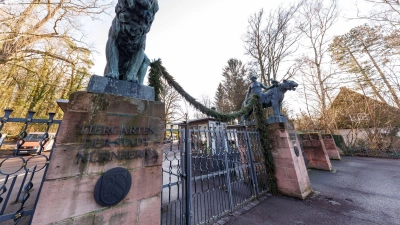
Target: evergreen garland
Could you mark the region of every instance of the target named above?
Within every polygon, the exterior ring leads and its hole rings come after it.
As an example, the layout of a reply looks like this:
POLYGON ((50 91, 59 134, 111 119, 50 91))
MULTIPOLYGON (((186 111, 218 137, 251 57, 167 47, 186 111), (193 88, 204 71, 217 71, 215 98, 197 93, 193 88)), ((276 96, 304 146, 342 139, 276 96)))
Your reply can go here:
POLYGON ((148 85, 154 88, 155 100, 156 101, 160 101, 160 94, 163 89, 160 80, 160 74, 162 73, 160 69, 161 69, 161 61, 160 59, 158 60, 154 60, 150 65, 149 78, 148 85))
POLYGON ((215 118, 216 120, 225 122, 233 120, 249 113, 253 108, 257 126, 260 136, 260 141, 262 146, 265 159, 264 160, 268 177, 268 190, 273 194, 279 193, 277 184, 277 180, 275 176, 275 166, 271 150, 271 146, 269 140, 267 127, 265 122, 266 120, 260 100, 259 96, 255 95, 251 98, 248 104, 239 111, 233 112, 229 114, 220 113, 213 109, 209 109, 187 93, 174 79, 167 71, 162 64, 160 59, 154 61, 150 64, 149 85, 155 88, 155 97, 156 101, 159 101, 159 93, 162 88, 160 80, 160 74, 165 79, 168 84, 172 87, 191 104, 195 108, 208 116, 215 118))
POLYGON ((272 148, 270 144, 266 122, 265 123, 266 119, 265 114, 261 103, 259 99, 258 98, 257 104, 254 104, 254 115, 256 122, 256 126, 260 136, 260 140, 262 147, 264 155, 264 160, 268 177, 267 178, 268 190, 273 194, 277 194, 279 193, 277 183, 277 179, 275 175, 275 166, 272 154, 272 148))

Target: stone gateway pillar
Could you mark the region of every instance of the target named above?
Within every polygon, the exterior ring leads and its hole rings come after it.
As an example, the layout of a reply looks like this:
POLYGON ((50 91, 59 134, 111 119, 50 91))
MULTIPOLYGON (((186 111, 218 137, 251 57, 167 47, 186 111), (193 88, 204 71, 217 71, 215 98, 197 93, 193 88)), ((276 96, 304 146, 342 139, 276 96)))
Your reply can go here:
POLYGON ((94 224, 98 225, 105 224, 125 225, 138 224, 159 224, 161 200, 160 196, 161 186, 162 143, 164 130, 164 103, 107 94, 82 92, 75 92, 70 97, 51 157, 49 166, 33 219, 33 224, 62 224, 77 225, 94 224))
POLYGON ((317 169, 331 171, 332 167, 327 151, 325 147, 324 142, 320 133, 305 133, 299 135, 301 139, 302 143, 308 162, 308 168, 313 169, 317 169))
POLYGON ((275 165, 275 173, 278 183, 278 189, 282 194, 302 199, 305 199, 312 191, 310 182, 300 146, 295 131, 290 129, 287 123, 273 123, 268 125, 268 131, 271 143, 273 156, 275 165))
POLYGON ((330 134, 321 134, 322 139, 326 150, 329 157, 329 159, 337 160, 341 160, 341 157, 338 150, 332 135, 330 134))

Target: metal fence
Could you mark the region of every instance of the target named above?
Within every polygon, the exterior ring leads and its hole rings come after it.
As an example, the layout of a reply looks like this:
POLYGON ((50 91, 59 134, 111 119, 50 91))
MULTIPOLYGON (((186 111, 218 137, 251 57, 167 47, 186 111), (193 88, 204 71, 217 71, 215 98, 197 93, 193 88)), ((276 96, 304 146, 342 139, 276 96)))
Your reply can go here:
POLYGON ((389 148, 387 149, 370 149, 363 147, 355 147, 351 148, 344 148, 343 151, 345 155, 354 156, 374 157, 379 158, 385 158, 400 159, 400 149, 389 148))
POLYGON ((0 224, 31 224, 31 222, 40 193, 48 165, 51 152, 47 154, 43 152, 44 147, 49 140, 49 129, 54 124, 60 124, 61 120, 53 120, 55 113, 49 113, 49 119, 33 119, 35 112, 28 112, 27 118, 9 118, 13 110, 5 110, 3 117, 0 117, 0 139, 1 137, 1 132, 5 125, 11 123, 19 123, 23 125, 22 130, 19 135, 15 150, 1 157, 0 166, 0 224), (42 138, 39 142, 39 146, 35 155, 20 155, 22 149, 27 135, 27 130, 31 124, 42 124, 44 128, 44 132, 42 138))
POLYGON ((172 138, 164 146, 163 175, 161 217, 161 224, 208 224, 216 221, 221 217, 241 207, 247 202, 267 192, 267 177, 262 149, 258 132, 241 127, 226 129, 215 127, 211 129, 189 129, 187 124, 184 129, 167 129, 166 134, 172 138))

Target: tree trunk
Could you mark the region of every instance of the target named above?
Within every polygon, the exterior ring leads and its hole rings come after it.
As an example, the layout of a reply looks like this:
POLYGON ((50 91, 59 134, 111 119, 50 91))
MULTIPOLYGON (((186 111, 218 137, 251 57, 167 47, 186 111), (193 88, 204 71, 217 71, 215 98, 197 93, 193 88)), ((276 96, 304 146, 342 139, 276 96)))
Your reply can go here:
POLYGON ((382 97, 374 84, 372 84, 372 83, 368 76, 363 69, 353 54, 350 49, 346 46, 346 49, 349 53, 351 57, 356 64, 359 69, 361 74, 362 74, 365 79, 365 80, 370 86, 374 92, 374 93, 382 102, 387 104, 387 103, 383 97, 382 97))
POLYGON ((363 42, 363 45, 364 49, 372 62, 375 68, 376 68, 382 79, 386 85, 393 98, 395 103, 396 103, 397 107, 400 108, 400 101, 394 90, 388 81, 385 75, 378 65, 375 60, 372 56, 367 48, 363 42))

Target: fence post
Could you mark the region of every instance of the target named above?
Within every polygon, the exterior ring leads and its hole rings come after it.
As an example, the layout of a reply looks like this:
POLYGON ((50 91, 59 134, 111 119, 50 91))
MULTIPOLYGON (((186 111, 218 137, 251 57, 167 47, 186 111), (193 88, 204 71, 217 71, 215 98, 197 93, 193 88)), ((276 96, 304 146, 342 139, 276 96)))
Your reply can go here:
POLYGON ((2 134, 1 131, 3 128, 5 124, 8 121, 9 117, 13 110, 7 109, 5 109, 4 112, 4 116, 1 118, 0 119, 1 124, 0 125, 0 147, 1 147, 5 139, 2 134))
MULTIPOLYGON (((1 121, 0 127, 0 131, 1 131, 5 124, 8 120, 10 115, 13 111, 14 110, 6 109, 4 111, 4 116, 1 118, 0 123, 1 121)), ((1 134, 0 132, 0 139, 2 135, 1 134)))
POLYGON ((25 139, 27 135, 27 129, 29 125, 32 121, 33 117, 35 113, 34 111, 28 111, 28 113, 23 130, 19 135, 19 140, 17 142, 17 146, 16 151, 15 151, 13 156, 18 156, 20 151, 20 149, 25 142, 24 138, 25 139))
POLYGON ((253 189, 254 189, 256 194, 256 198, 259 198, 259 193, 258 180, 256 175, 256 171, 254 165, 254 158, 253 151, 252 151, 249 137, 248 133, 247 126, 243 126, 245 127, 245 135, 247 147, 247 152, 250 164, 250 170, 252 177, 253 189))
POLYGON ((190 122, 186 121, 185 130, 185 160, 184 164, 185 168, 185 187, 186 191, 185 194, 186 206, 185 215, 186 225, 191 225, 192 223, 193 212, 192 211, 192 158, 190 138, 189 123, 190 122))
POLYGON ((224 158, 226 173, 226 179, 228 191, 229 200, 230 212, 232 212, 234 208, 233 203, 232 189, 231 185, 230 174, 229 162, 228 157, 228 147, 227 142, 226 131, 222 128, 220 128, 221 131, 223 135, 222 134, 222 139, 224 148, 223 153, 224 151, 224 158))

